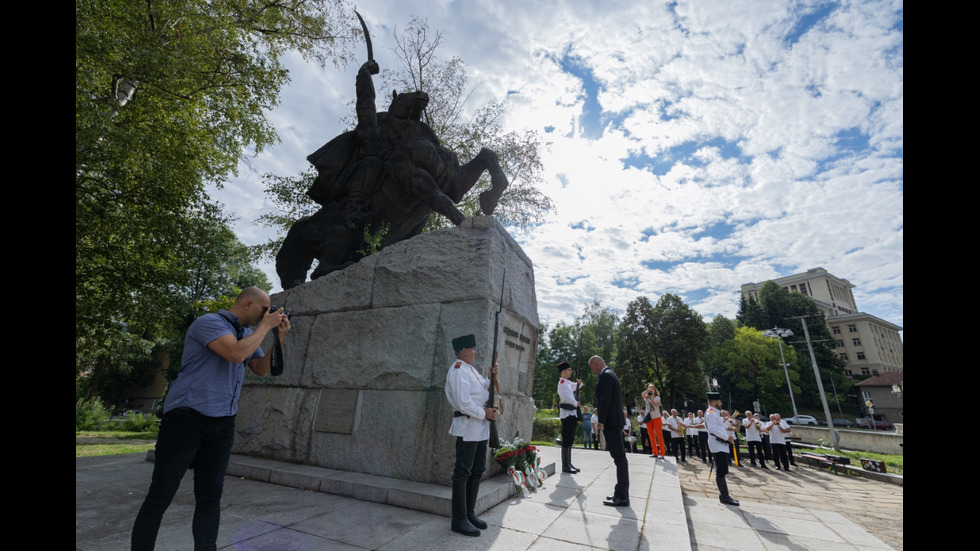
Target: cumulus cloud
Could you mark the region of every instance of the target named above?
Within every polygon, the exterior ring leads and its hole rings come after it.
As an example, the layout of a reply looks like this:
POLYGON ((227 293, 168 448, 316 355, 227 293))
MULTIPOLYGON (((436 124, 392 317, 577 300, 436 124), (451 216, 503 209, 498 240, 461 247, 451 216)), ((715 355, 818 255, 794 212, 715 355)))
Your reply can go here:
MULTIPOLYGON (((859 308, 900 325, 903 321, 903 8, 901 2, 740 1, 623 2, 488 0, 480 3, 365 0, 357 6, 371 27, 379 64, 393 64, 391 29, 405 27, 413 14, 427 18, 431 28, 447 30, 442 56, 459 55, 467 65, 476 102, 506 98, 508 130, 536 129, 552 146, 543 156, 546 171, 542 191, 555 202, 556 212, 527 235, 515 235, 535 265, 539 315, 550 324, 574 318, 595 299, 619 311, 639 295, 656 299, 666 291, 680 295, 706 317, 736 315, 739 285, 797 273, 819 266, 854 283, 859 308)), ((292 83, 284 92, 282 104, 270 114, 283 142, 256 157, 217 197, 240 217, 236 230, 244 242, 260 242, 266 237, 251 223, 267 205, 262 196, 260 173, 295 174, 308 167, 304 157, 344 129, 338 121, 350 110, 356 64, 343 70, 304 65, 297 57, 290 59, 292 83)))

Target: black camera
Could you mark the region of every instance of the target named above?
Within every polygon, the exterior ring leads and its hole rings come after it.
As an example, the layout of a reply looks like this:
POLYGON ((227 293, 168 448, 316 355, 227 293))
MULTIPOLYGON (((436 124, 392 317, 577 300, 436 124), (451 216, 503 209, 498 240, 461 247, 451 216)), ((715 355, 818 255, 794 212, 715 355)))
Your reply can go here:
MULTIPOLYGON (((272 305, 274 306, 270 306, 270 313, 274 313, 284 308, 282 307, 272 305)), ((288 319, 292 320, 291 319, 292 314, 288 311, 281 312, 286 315, 288 319)))

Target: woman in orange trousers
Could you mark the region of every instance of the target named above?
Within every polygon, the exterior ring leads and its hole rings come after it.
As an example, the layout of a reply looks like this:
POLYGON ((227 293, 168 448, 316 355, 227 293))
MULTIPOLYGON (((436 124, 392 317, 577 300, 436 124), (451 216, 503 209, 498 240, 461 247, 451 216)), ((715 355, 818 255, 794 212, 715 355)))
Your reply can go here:
POLYGON ((662 459, 665 457, 667 449, 663 439, 662 428, 661 399, 658 391, 654 385, 650 384, 646 390, 641 395, 645 401, 648 420, 646 426, 649 437, 652 454, 650 457, 659 457, 662 459))

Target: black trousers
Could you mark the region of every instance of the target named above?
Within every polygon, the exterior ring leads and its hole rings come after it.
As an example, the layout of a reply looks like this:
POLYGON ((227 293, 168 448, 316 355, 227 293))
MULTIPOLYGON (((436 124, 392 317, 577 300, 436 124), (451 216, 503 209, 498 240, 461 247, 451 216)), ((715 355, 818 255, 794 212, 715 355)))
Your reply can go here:
POLYGON ((156 453, 151 485, 136 518, 131 535, 131 550, 138 551, 154 549, 157 535, 164 513, 171 503, 187 470, 193 467, 195 504, 192 526, 195 550, 215 550, 220 520, 220 504, 225 476, 235 435, 235 416, 223 417, 209 417, 192 410, 179 408, 167 412, 162 419, 156 447, 156 453))
POLYGON ((788 470, 789 466, 788 459, 786 452, 786 444, 771 444, 772 449, 774 458, 773 460, 776 466, 776 468, 780 468, 780 464, 782 464, 783 468, 788 470))
POLYGON ((671 448, 673 455, 677 460, 678 454, 679 451, 681 461, 686 461, 686 448, 683 437, 678 438, 671 438, 671 448))
POLYGON ((723 451, 721 452, 716 452, 712 454, 714 461, 716 473, 716 484, 719 490, 721 496, 729 496, 727 482, 725 478, 728 473, 729 467, 729 454, 723 451))
POLYGON ((699 449, 699 455, 702 461, 707 461, 710 456, 708 449, 708 440, 709 436, 707 432, 703 431, 704 432, 699 432, 698 436, 700 448, 699 449))
POLYGON ((577 417, 574 415, 570 415, 561 419, 562 447, 572 447, 574 444, 575 436, 577 431, 578 423, 577 417))
POLYGON ((758 460, 761 466, 765 466, 765 457, 761 441, 748 441, 748 448, 751 464, 754 466, 756 463, 756 455, 758 452, 758 460))
POLYGON ((773 459, 773 454, 771 445, 770 441, 770 437, 767 433, 762 436, 762 443, 765 454, 766 459, 772 461, 773 459))
POLYGON ((624 499, 628 499, 629 480, 628 463, 623 443, 622 432, 619 427, 615 427, 604 426, 603 432, 606 442, 607 450, 614 461, 616 467, 617 477, 617 482, 614 492, 614 497, 624 499))
POLYGON ((459 521, 466 517, 467 513, 473 512, 478 494, 481 478, 486 469, 488 441, 464 441, 462 437, 456 437, 456 461, 452 478, 453 483, 452 506, 452 520, 459 521))

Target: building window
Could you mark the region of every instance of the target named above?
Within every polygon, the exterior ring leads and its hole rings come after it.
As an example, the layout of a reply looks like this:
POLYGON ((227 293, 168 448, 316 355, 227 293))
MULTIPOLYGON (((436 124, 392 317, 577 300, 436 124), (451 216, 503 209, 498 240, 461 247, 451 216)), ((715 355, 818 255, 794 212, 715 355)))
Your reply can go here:
POLYGON ((840 334, 841 332, 840 327, 838 326, 832 326, 832 330, 833 334, 840 334))
POLYGON ((853 346, 861 346, 861 342, 860 338, 853 338, 852 341, 853 346))
POLYGON ((856 353, 858 361, 859 360, 865 360, 865 354, 862 352, 858 352, 856 353))
POLYGON ((845 363, 846 363, 849 361, 847 353, 842 353, 840 356, 845 363))
POLYGON ((843 339, 837 339, 836 342, 838 347, 844 347, 844 343, 843 339))
POLYGON ((868 368, 861 368, 861 371, 862 375, 870 375, 870 369, 868 368))
POLYGON ((848 327, 848 331, 854 333, 852 332, 857 332, 857 328, 855 324, 849 324, 848 327))

